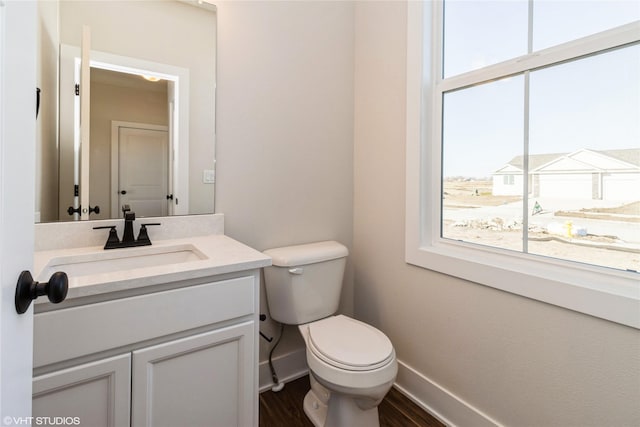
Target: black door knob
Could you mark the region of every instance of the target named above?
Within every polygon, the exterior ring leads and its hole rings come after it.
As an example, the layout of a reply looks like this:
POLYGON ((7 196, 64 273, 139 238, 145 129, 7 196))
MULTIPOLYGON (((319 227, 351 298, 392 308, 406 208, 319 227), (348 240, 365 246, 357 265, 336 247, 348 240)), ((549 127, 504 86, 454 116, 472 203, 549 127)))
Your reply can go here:
POLYGON ((125 190, 123 190, 121 191, 120 192, 121 195, 126 195, 127 193, 127 191, 125 190))
POLYGON ((29 271, 23 271, 19 277, 16 289, 15 302, 16 309, 19 314, 26 312, 32 301, 36 299, 38 296, 47 295, 49 300, 53 303, 60 303, 66 298, 68 290, 68 278, 65 272, 54 272, 47 283, 41 283, 34 281, 29 271))

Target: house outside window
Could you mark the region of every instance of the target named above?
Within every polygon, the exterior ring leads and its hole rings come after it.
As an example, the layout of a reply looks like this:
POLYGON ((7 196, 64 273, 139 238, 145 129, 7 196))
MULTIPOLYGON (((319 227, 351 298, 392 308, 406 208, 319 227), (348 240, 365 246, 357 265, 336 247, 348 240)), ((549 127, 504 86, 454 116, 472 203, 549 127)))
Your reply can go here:
POLYGON ((640 123, 640 6, 634 2, 599 1, 587 2, 553 2, 533 0, 506 2, 479 1, 475 2, 451 1, 409 4, 407 111, 407 261, 491 286, 640 327, 640 286, 640 123), (624 316, 608 315, 617 310, 572 302, 562 304, 556 296, 568 290, 567 286, 612 292, 624 299, 624 316), (494 277, 508 276, 520 283, 495 283, 494 277), (411 161, 417 153, 422 162, 411 161))

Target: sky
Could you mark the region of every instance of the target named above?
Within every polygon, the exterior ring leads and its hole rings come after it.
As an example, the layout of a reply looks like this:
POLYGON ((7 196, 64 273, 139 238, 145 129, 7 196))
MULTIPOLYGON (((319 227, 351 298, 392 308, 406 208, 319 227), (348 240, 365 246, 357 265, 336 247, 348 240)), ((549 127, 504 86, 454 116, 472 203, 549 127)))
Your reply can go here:
MULTIPOLYGON (((530 126, 529 141, 531 154, 570 152, 583 148, 599 150, 631 148, 640 148, 640 44, 532 72, 530 76, 530 126)), ((444 95, 443 138, 444 176, 487 177, 514 157, 523 154, 524 90, 524 76, 516 76, 444 95)), ((527 1, 509 1, 454 1, 445 3, 445 77, 502 61, 510 57, 527 53, 527 1)), ((533 1, 533 50, 540 49, 640 19, 640 1, 568 1, 533 1)))

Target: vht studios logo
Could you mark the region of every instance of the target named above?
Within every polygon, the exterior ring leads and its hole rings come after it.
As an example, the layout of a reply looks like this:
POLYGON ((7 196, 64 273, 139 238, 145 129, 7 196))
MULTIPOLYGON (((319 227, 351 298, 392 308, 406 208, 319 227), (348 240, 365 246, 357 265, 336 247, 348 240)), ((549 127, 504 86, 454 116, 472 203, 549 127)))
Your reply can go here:
POLYGON ((50 426, 73 425, 80 425, 80 417, 59 417, 61 416, 49 417, 45 416, 41 417, 19 417, 5 416, 3 419, 4 426, 15 426, 23 425, 28 426, 35 425, 50 426))

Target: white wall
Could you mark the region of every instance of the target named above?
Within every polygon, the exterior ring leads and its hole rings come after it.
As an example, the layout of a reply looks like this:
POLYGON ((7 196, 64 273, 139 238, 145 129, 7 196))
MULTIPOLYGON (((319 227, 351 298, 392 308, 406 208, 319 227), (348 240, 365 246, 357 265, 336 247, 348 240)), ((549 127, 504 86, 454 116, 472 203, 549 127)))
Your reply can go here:
MULTIPOLYGON (((523 175, 520 171, 512 173, 513 179, 513 184, 505 184, 504 179, 506 175, 493 175, 492 180, 492 195, 499 196, 521 196, 523 191, 523 175)), ((531 187, 529 190, 532 191, 531 187)))
MULTIPOLYGON (((348 2, 228 2, 218 3, 218 120, 216 212, 225 213, 225 233, 259 250, 320 240, 335 239, 350 247, 352 238, 353 154, 353 4, 348 2)), ((297 328, 287 328, 284 340, 275 352, 276 356, 303 348, 297 328)), ((352 305, 351 268, 349 263, 343 293, 342 311, 349 313, 352 305)), ((277 326, 269 323, 261 326, 268 335, 277 333, 277 326)), ((267 358, 269 346, 261 339, 261 361, 267 358)), ((262 312, 267 312, 263 291, 262 312)))
POLYGON ((404 262, 405 150, 406 3, 402 2, 358 2, 355 8, 355 119, 354 164, 354 236, 352 261, 354 265, 354 301, 356 317, 375 325, 389 335, 401 360, 404 385, 413 385, 409 379, 424 387, 413 387, 421 399, 459 425, 481 425, 490 418, 507 426, 640 426, 640 331, 634 329, 408 265, 404 262), (442 388, 479 411, 462 423, 463 411, 450 411, 444 406, 453 398, 442 393, 442 388))

